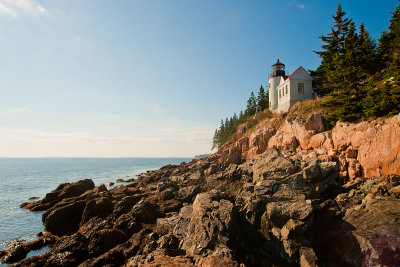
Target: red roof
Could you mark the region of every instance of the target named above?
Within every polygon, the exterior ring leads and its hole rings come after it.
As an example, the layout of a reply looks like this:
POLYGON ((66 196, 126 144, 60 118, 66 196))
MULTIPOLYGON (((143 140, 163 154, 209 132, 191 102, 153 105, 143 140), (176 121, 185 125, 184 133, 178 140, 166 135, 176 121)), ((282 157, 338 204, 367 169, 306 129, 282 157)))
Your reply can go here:
MULTIPOLYGON (((301 66, 299 66, 296 70, 291 73, 287 78, 290 78, 297 70, 301 68, 301 66)), ((286 78, 285 79, 286 81, 286 78)))

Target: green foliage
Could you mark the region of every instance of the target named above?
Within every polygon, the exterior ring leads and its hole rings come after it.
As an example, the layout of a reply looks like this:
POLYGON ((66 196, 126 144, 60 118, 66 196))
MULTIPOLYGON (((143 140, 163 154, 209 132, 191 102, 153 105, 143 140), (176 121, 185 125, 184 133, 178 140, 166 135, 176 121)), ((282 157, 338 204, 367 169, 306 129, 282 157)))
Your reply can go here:
POLYGON ((240 111, 239 116, 235 113, 232 117, 221 120, 220 128, 215 130, 212 143, 212 149, 221 147, 224 143, 228 141, 231 136, 235 134, 238 126, 249 119, 255 115, 257 111, 262 111, 268 107, 268 98, 269 96, 267 91, 267 94, 261 84, 257 98, 255 96, 253 91, 247 101, 246 111, 240 111))
POLYGON ((399 85, 398 81, 400 76, 400 29, 399 6, 394 10, 388 32, 383 32, 378 44, 373 40, 362 22, 357 33, 355 23, 350 19, 346 17, 339 3, 334 20, 334 25, 328 35, 319 37, 324 42, 321 52, 316 52, 321 58, 321 65, 312 74, 314 78, 314 85, 320 95, 327 95, 331 97, 322 104, 336 108, 325 117, 332 126, 337 120, 346 121, 354 121, 399 113, 399 85), (376 86, 377 81, 384 81, 383 86, 376 86), (385 71, 381 71, 385 67, 385 71))
POLYGON ((268 108, 269 98, 269 94, 268 92, 266 93, 262 85, 261 85, 258 93, 257 100, 257 105, 261 111, 262 111, 267 108, 268 108))
POLYGON ((247 100, 247 104, 246 108, 245 113, 247 116, 250 116, 255 114, 257 109, 257 101, 254 95, 254 92, 251 92, 250 98, 247 100))

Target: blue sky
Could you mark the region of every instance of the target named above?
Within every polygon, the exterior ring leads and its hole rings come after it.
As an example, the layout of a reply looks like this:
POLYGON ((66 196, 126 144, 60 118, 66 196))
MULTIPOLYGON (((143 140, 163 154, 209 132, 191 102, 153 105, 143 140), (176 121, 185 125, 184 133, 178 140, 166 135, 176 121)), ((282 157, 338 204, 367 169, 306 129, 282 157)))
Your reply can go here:
MULTIPOLYGON (((262 1, 206 0, 112 0, 0 0, 0 129, 0 157, 80 156, 85 157, 180 157, 210 152, 212 134, 221 119, 243 109, 251 91, 257 91, 261 84, 265 86, 270 67, 278 57, 291 72, 301 65, 307 69, 316 69, 320 60, 313 50, 319 50, 321 43, 317 36, 329 33, 338 0, 266 0, 262 1)), ((390 12, 400 2, 387 0, 378 2, 367 0, 363 1, 342 1, 344 11, 358 24, 362 21, 374 37, 379 37, 381 31, 389 26, 390 12)))

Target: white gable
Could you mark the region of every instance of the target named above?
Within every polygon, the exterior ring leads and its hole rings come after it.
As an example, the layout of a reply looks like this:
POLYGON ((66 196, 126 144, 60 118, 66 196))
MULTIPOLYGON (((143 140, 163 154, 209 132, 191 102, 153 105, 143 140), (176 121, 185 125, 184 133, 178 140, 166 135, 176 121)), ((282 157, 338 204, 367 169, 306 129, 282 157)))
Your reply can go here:
POLYGON ((289 77, 289 79, 294 80, 313 80, 310 74, 301 66, 295 70, 289 77))

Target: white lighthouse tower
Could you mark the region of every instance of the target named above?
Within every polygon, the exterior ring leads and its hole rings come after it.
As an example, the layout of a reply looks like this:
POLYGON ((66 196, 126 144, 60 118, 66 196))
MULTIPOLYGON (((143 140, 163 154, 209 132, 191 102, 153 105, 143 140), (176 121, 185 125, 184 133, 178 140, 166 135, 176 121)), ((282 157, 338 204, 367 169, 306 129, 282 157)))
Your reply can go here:
POLYGON ((285 65, 279 61, 279 58, 276 63, 272 66, 272 74, 269 78, 269 109, 271 110, 275 110, 278 106, 278 93, 276 89, 280 84, 281 76, 285 76, 285 65))

